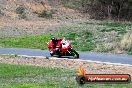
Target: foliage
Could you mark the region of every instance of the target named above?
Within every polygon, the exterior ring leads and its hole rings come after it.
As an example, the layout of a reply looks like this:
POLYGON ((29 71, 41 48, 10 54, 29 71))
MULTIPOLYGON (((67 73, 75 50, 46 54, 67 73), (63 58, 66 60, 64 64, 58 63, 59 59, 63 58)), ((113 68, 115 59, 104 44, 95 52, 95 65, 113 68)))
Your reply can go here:
POLYGON ((4 14, 0 8, 0 16, 3 16, 4 14))
POLYGON ((26 19, 27 17, 25 12, 25 8, 21 6, 16 8, 16 13, 20 15, 17 15, 22 19, 26 19))
POLYGON ((132 52, 132 33, 130 32, 128 33, 126 33, 123 37, 120 43, 120 47, 124 50, 131 52, 132 52))
MULTIPOLYGON (((117 44, 122 41, 125 41, 124 44, 120 43, 123 45, 123 49, 122 50, 127 52, 131 52, 131 49, 129 48, 127 48, 126 44, 129 45, 130 48, 131 45, 132 44, 126 41, 130 41, 130 37, 123 38, 123 36, 127 33, 131 31, 132 25, 131 23, 120 22, 108 21, 98 21, 90 20, 90 21, 79 23, 68 25, 66 25, 62 26, 55 30, 51 32, 47 35, 43 35, 27 36, 22 36, 15 38, 14 37, 10 38, 0 38, 0 46, 3 47, 10 47, 27 48, 43 49, 47 49, 47 45, 46 42, 48 42, 51 37, 54 36, 59 37, 63 37, 70 40, 71 41, 71 45, 75 50, 82 51, 89 51, 106 52, 116 52, 116 49, 117 51, 119 47, 117 47, 122 45, 117 44)), ((129 35, 131 35, 130 33, 129 35)))
POLYGON ((117 34, 123 34, 127 32, 127 30, 131 30, 129 29, 132 25, 128 23, 126 23, 126 24, 118 22, 105 22, 98 24, 104 26, 100 28, 101 30, 99 31, 103 32, 107 32, 114 31, 119 33, 117 34))
POLYGON ((38 13, 38 16, 44 18, 52 18, 52 12, 43 10, 41 13, 38 13))
POLYGON ((82 0, 82 7, 84 11, 85 12, 89 13, 91 16, 91 18, 101 19, 105 19, 106 18, 119 20, 121 19, 125 19, 129 20, 132 19, 132 14, 131 16, 132 12, 132 1, 130 0, 82 0))
POLYGON ((81 0, 61 0, 61 3, 66 7, 73 9, 80 9, 81 7, 80 8, 81 4, 81 0))
POLYGON ((25 12, 25 8, 20 6, 21 7, 17 7, 16 9, 16 13, 19 14, 23 14, 25 12))

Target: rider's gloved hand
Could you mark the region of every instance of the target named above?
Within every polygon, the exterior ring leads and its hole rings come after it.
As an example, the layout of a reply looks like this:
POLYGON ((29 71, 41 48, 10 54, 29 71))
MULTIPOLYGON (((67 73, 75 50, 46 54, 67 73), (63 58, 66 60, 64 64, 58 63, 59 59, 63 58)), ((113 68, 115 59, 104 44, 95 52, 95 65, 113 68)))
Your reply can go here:
POLYGON ((51 54, 53 54, 53 51, 50 51, 51 54))
POLYGON ((60 50, 58 49, 60 48, 56 48, 56 51, 60 50))

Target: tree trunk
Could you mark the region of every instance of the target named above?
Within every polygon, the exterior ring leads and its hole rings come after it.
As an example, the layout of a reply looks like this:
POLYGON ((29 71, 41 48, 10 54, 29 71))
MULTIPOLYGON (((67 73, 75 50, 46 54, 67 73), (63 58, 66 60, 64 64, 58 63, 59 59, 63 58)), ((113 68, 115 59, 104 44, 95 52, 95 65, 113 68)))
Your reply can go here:
POLYGON ((120 17, 121 9, 121 5, 118 10, 118 17, 117 15, 118 21, 120 21, 120 17))
POLYGON ((107 9, 108 19, 111 19, 111 14, 112 6, 110 5, 108 5, 107 9))

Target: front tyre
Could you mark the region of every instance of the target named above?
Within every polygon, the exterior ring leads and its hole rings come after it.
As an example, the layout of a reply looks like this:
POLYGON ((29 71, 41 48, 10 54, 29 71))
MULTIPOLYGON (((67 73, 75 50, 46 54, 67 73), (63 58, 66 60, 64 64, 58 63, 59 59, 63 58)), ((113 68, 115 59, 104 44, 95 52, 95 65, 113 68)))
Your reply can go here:
POLYGON ((51 53, 49 54, 52 56, 55 54, 51 53))
POLYGON ((53 51, 50 51, 50 55, 53 56, 54 55, 53 51))
POLYGON ((77 52, 73 49, 71 49, 71 53, 74 58, 79 58, 79 56, 78 52, 77 52))

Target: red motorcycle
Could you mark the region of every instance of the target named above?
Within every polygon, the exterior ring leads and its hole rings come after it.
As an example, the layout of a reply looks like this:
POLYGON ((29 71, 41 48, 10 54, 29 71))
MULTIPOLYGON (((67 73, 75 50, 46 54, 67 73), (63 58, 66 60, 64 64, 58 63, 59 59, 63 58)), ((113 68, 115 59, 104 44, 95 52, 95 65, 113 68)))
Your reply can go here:
POLYGON ((65 56, 73 56, 75 58, 79 58, 79 56, 78 52, 75 51, 71 46, 70 40, 64 40, 64 39, 61 41, 57 43, 59 44, 56 44, 56 48, 54 50, 53 45, 53 44, 51 40, 48 42, 48 46, 50 53, 51 56, 56 55, 58 55, 58 57, 65 56))

